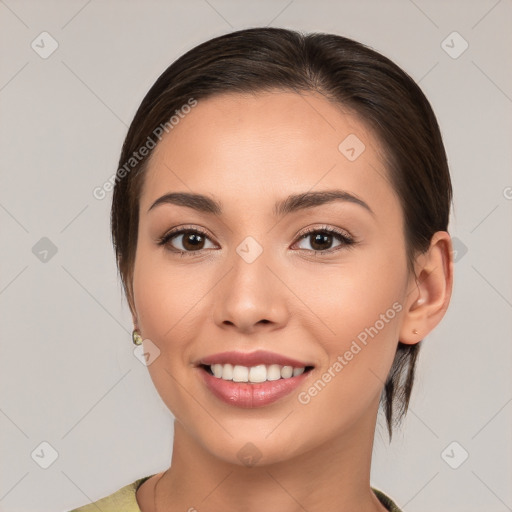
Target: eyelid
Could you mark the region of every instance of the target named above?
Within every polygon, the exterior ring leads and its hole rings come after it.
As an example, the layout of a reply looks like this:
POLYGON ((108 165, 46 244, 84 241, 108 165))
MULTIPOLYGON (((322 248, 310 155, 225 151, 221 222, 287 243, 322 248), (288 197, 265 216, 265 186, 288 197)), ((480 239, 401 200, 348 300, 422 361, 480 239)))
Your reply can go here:
MULTIPOLYGON (((158 245, 165 245, 170 239, 174 237, 182 234, 185 232, 196 232, 204 236, 213 242, 212 237, 208 231, 204 228, 200 226, 194 225, 181 225, 173 228, 169 230, 163 235, 157 238, 158 245)), ((192 250, 187 252, 193 252, 192 250)))
POLYGON ((353 241, 354 237, 346 230, 341 228, 336 227, 327 225, 322 225, 318 226, 311 226, 304 228, 297 234, 297 238, 301 238, 309 234, 316 232, 327 232, 331 233, 336 234, 346 239, 353 241))

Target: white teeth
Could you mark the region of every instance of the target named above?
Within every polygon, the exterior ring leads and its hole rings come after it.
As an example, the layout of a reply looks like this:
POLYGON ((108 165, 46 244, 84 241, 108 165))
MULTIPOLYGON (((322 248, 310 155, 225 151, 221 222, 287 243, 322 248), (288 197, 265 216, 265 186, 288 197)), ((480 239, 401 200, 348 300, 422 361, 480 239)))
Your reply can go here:
POLYGON ((260 365, 249 367, 238 365, 233 365, 229 364, 214 364, 210 366, 212 372, 215 377, 230 381, 239 382, 261 383, 261 382, 278 380, 282 378, 285 379, 301 375, 305 371, 305 367, 295 368, 291 366, 281 366, 277 364, 265 365, 260 365))
POLYGON ((234 371, 233 365, 229 364, 224 364, 226 365, 220 365, 222 369, 222 378, 225 380, 233 380, 233 369, 234 371))
POLYGON ((272 381, 277 380, 281 378, 281 368, 278 364, 273 364, 268 366, 267 371, 267 380, 272 381))
POLYGON ((233 369, 233 375, 232 380, 235 382, 248 382, 249 372, 249 368, 244 366, 236 365, 235 365, 233 369))
POLYGON ((266 381, 267 377, 267 373, 266 366, 264 365, 257 365, 259 366, 252 367, 250 368, 249 373, 249 382, 255 383, 262 382, 266 381))
POLYGON ((288 378, 292 377, 293 373, 293 367, 291 366, 283 366, 281 370, 281 377, 284 378, 288 378))
POLYGON ((215 377, 220 378, 222 377, 223 371, 223 366, 220 364, 215 364, 211 366, 212 371, 215 377))

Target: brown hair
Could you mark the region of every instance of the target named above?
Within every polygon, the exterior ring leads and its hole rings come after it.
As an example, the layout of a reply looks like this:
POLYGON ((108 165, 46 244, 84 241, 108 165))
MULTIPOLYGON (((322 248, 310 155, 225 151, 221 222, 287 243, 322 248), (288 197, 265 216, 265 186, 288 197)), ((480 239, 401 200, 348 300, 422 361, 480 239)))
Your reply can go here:
MULTIPOLYGON (((151 140, 156 128, 166 124, 174 113, 193 99, 198 100, 220 93, 249 93, 278 89, 320 93, 338 105, 349 108, 373 129, 384 149, 389 177, 403 208, 408 267, 412 271, 415 254, 428 250, 432 235, 437 231, 447 231, 452 195, 452 189, 447 160, 439 127, 429 102, 413 79, 389 59, 359 42, 337 35, 318 33, 305 34, 281 28, 252 28, 229 33, 202 43, 181 56, 161 74, 144 98, 133 119, 124 142, 115 179, 111 216, 111 227, 118 268, 130 307, 133 311, 132 279, 137 240, 140 196, 144 174, 151 151, 141 159, 138 151, 151 140), (129 171, 125 164, 136 155, 137 159, 129 171)), ((393 426, 398 424, 407 411, 414 378, 415 366, 421 343, 410 345, 399 342, 394 361, 381 395, 390 441, 393 426)))

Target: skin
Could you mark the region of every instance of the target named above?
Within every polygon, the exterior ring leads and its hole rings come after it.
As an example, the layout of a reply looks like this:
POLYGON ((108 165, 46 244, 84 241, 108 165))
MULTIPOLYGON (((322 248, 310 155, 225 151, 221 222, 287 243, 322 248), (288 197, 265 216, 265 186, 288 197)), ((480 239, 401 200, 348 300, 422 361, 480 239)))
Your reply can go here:
POLYGON ((148 167, 141 196, 138 241, 133 276, 133 323, 162 353, 148 368, 159 395, 176 418, 171 468, 145 481, 136 494, 142 512, 153 512, 156 482, 156 510, 261 511, 385 511, 370 488, 370 466, 379 399, 399 341, 416 344, 442 320, 451 296, 453 268, 450 237, 446 231, 435 233, 429 250, 416 258, 415 275, 407 270, 402 208, 388 178, 378 140, 359 118, 317 94, 275 91, 252 95, 222 94, 203 100, 156 146, 148 167), (258 409, 240 409, 218 400, 205 387, 193 362, 207 355, 230 350, 249 352, 260 348, 315 364, 301 388, 275 403, 258 409), (305 391, 327 371, 365 328, 372 326, 396 301, 402 308, 306 406, 298 401, 298 393, 305 391), (365 201, 373 213, 353 202, 332 202, 275 218, 273 204, 290 194, 332 189, 343 189, 365 201), (168 203, 148 210, 157 198, 170 192, 202 193, 223 203, 221 217, 168 203), (301 240, 298 235, 306 228, 321 230, 324 226, 346 230, 357 243, 347 247, 335 236, 324 243, 326 255, 314 255, 314 236, 301 240), (209 233, 200 251, 194 253, 178 234, 165 248, 157 240, 175 226, 200 227, 209 233), (367 148, 353 163, 337 149, 348 134, 356 134, 367 148), (263 253, 250 265, 236 253, 236 247, 249 235, 261 245, 263 253), (254 467, 245 466, 236 454, 249 442, 256 446, 261 457, 254 467), (191 252, 190 258, 172 252, 171 247, 191 252))

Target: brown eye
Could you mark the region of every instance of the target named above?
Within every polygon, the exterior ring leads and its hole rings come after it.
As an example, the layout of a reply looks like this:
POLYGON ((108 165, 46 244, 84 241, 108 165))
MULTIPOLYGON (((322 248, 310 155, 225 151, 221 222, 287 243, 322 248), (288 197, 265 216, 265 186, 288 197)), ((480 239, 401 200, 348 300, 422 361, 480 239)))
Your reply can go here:
POLYGON ((300 237, 300 243, 305 241, 309 242, 310 247, 298 247, 305 250, 321 253, 326 252, 334 252, 330 250, 339 247, 348 246, 355 243, 353 239, 345 233, 331 228, 323 228, 321 229, 314 229, 302 234, 300 237), (332 244, 338 239, 338 244, 334 245, 332 244))
POLYGON ((202 249, 204 245, 205 241, 205 237, 201 234, 193 232, 188 232, 187 234, 183 234, 181 242, 183 246, 186 250, 195 250, 202 249))
POLYGON ((183 254, 197 252, 207 248, 215 248, 214 244, 209 239, 207 234, 196 229, 182 229, 173 231, 163 236, 158 243, 166 247, 171 251, 183 254), (211 247, 207 247, 207 243, 211 243, 211 247))
POLYGON ((310 238, 311 246, 314 250, 325 250, 331 248, 333 241, 333 235, 322 232, 323 233, 319 233, 307 235, 310 238))

